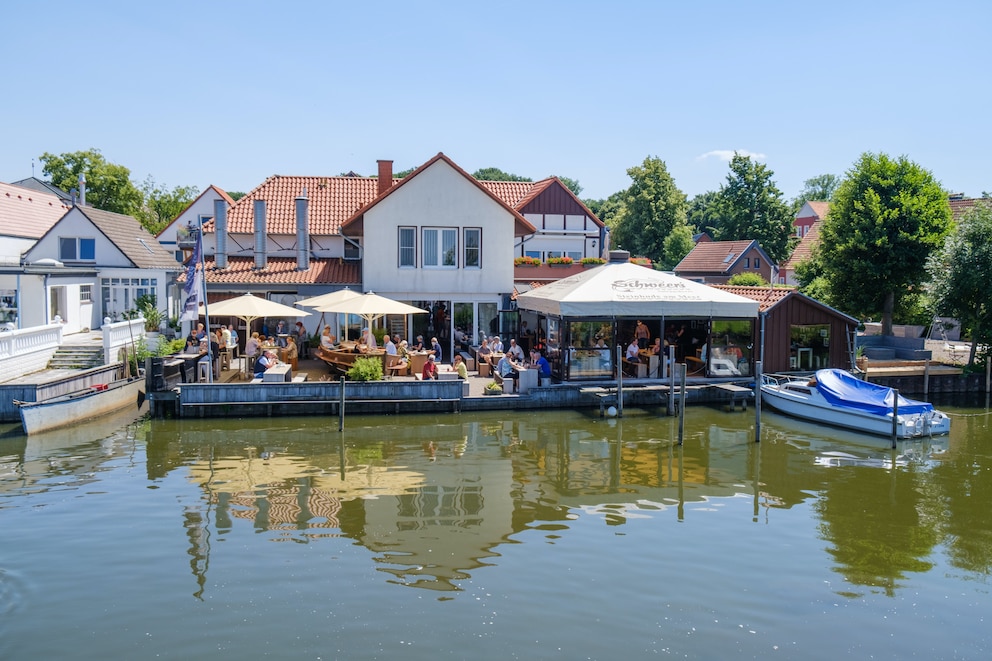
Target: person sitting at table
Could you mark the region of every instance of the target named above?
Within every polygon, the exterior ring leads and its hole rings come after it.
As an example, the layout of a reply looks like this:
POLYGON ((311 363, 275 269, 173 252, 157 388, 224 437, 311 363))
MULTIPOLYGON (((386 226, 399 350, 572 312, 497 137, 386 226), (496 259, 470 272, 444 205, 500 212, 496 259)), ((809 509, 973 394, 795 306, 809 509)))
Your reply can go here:
POLYGON ((549 378, 551 375, 551 369, 550 364, 544 356, 536 349, 531 351, 531 366, 539 370, 539 378, 549 378))
POLYGON ((198 323, 196 332, 195 336, 198 341, 203 340, 207 334, 203 323, 198 323))
POLYGON ((196 336, 196 331, 192 328, 186 339, 186 352, 192 352, 197 351, 199 347, 199 340, 196 336))
POLYGON ((367 347, 371 350, 374 350, 378 348, 377 340, 373 332, 367 327, 362 328, 362 339, 367 347))
POLYGON ((220 330, 220 335, 222 339, 222 348, 232 347, 232 335, 227 325, 221 325, 220 330))
POLYGON ((366 343, 366 338, 363 334, 358 340, 354 346, 353 353, 362 354, 368 353, 369 349, 368 345, 366 343))
POLYGON ((483 338, 479 348, 477 351, 477 360, 480 362, 484 362, 491 365, 492 350, 487 339, 483 338))
POLYGON ((666 340, 663 346, 662 339, 658 337, 654 339, 654 344, 650 347, 650 352, 655 355, 662 355, 667 353, 667 348, 668 344, 666 340))
POLYGON ((432 354, 437 362, 442 362, 442 351, 441 346, 436 337, 432 337, 431 342, 431 348, 432 354))
POLYGON ((496 366, 496 373, 499 377, 499 381, 504 382, 507 378, 514 382, 511 389, 515 391, 518 389, 516 383, 519 376, 517 372, 514 368, 512 354, 508 352, 502 356, 496 366))
POLYGON ((276 364, 276 356, 269 350, 264 350, 259 355, 255 362, 253 370, 253 374, 255 378, 262 378, 265 372, 276 364))
POLYGON ((336 344, 334 336, 331 335, 331 328, 329 325, 325 325, 320 340, 320 346, 325 350, 331 350, 335 348, 336 344))
POLYGON ((254 359, 258 353, 260 347, 259 338, 259 333, 255 331, 247 341, 245 348, 245 354, 248 359, 254 359))
POLYGON ((235 326, 232 324, 227 327, 230 333, 230 342, 228 343, 232 348, 239 347, 240 339, 235 326))
POLYGON ((275 344, 280 347, 285 347, 287 343, 286 340, 287 329, 284 321, 280 320, 277 324, 275 334, 276 332, 275 344))
POLYGON ((386 355, 398 355, 397 347, 392 338, 388 334, 384 337, 386 341, 384 349, 385 348, 386 355))
POLYGON ((461 355, 460 354, 455 356, 453 363, 453 366, 458 375, 458 379, 467 379, 467 367, 461 355))
POLYGON ((295 337, 300 358, 306 358, 306 351, 309 340, 309 336, 304 324, 300 321, 296 321, 295 337))
POLYGON ((525 354, 523 350, 517 343, 515 339, 511 338, 509 349, 505 352, 512 356, 513 360, 518 363, 523 363, 525 354))
POLYGON ((504 353, 504 346, 499 336, 495 335, 490 345, 491 350, 495 353, 504 353))
POLYGON ((299 350, 294 338, 291 334, 287 339, 287 347, 283 350, 284 362, 290 364, 295 370, 298 364, 298 360, 299 350))
POLYGON ((415 340, 411 346, 411 350, 417 352, 424 351, 425 347, 424 346, 424 340, 422 335, 418 335, 415 340))
POLYGON ((422 373, 422 380, 434 380, 438 379, 438 369, 433 355, 430 355, 425 363, 422 373))
POLYGON ((633 337, 631 341, 626 350, 625 356, 628 361, 635 363, 639 362, 639 358, 638 354, 639 350, 639 346, 637 337, 633 337))

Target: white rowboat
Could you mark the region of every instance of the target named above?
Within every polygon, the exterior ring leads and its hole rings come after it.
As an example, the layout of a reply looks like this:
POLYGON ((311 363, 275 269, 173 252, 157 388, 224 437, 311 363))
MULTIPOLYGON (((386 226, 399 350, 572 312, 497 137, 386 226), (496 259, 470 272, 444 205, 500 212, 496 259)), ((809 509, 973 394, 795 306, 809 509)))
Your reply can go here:
POLYGON ((144 393, 140 390, 144 382, 144 378, 133 378, 120 380, 37 402, 17 402, 25 434, 29 435, 77 424, 136 404, 139 410, 144 400, 144 393))

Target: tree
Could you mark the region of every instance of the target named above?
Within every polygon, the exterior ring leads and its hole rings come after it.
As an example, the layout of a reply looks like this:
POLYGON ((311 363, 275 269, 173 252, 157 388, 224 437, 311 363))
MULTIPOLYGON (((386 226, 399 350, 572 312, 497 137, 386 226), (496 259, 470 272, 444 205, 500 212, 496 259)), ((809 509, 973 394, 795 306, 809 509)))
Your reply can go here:
POLYGON ((619 195, 620 206, 612 219, 612 244, 629 251, 632 255, 648 257, 654 262, 665 262, 664 251, 664 242, 675 227, 686 224, 687 203, 685 194, 676 186, 663 161, 656 157, 647 157, 642 164, 628 169, 627 173, 633 181, 632 185, 619 195))
POLYGON ((962 328, 972 339, 969 365, 974 364, 977 344, 989 344, 992 339, 992 303, 988 295, 989 284, 992 280, 992 242, 988 241, 992 234, 992 204, 977 204, 962 217, 955 232, 947 238, 942 248, 934 252, 928 260, 927 268, 930 278, 929 292, 938 314, 954 317, 961 323, 962 328))
POLYGON ((708 191, 693 197, 689 202, 687 214, 689 224, 695 233, 706 232, 712 238, 720 227, 720 210, 717 204, 720 194, 716 191, 708 191))
POLYGON ((767 287, 769 283, 758 273, 754 272, 735 273, 728 279, 727 284, 733 286, 744 286, 767 287))
POLYGON ((232 198, 232 200, 236 201, 244 197, 246 193, 242 191, 227 191, 228 195, 232 198))
POLYGON ((793 215, 808 201, 830 201, 839 186, 841 181, 838 176, 831 174, 823 174, 812 178, 805 180, 803 188, 797 197, 793 202, 793 215))
POLYGON ((721 186, 716 206, 721 216, 720 225, 714 238, 721 241, 744 240, 756 240, 775 263, 780 263, 789 256, 792 234, 792 215, 787 205, 783 202, 781 193, 772 180, 773 171, 763 164, 752 161, 750 157, 735 153, 730 163, 730 173, 727 177, 727 183, 721 186))
POLYGON ((835 307, 863 317, 881 313, 883 335, 892 335, 893 313, 919 295, 919 287, 925 280, 927 258, 942 245, 951 227, 952 217, 946 193, 929 171, 903 157, 892 159, 884 154, 864 153, 848 172, 834 196, 830 213, 821 226, 820 256, 824 276, 828 282, 830 294, 829 300, 835 307))
POLYGON ((67 191, 78 187, 79 174, 83 174, 86 182, 86 204, 104 210, 133 216, 141 209, 143 200, 141 191, 131 182, 129 168, 108 162, 98 149, 93 149, 56 155, 46 152, 38 158, 43 165, 43 173, 50 178, 51 183, 67 191))
POLYGON ((486 168, 481 168, 471 175, 478 180, 485 181, 508 181, 529 182, 534 181, 530 178, 508 173, 507 173, 495 167, 490 167, 486 168))
POLYGON ((144 198, 144 204, 135 216, 148 231, 155 235, 175 219, 199 194, 197 187, 187 186, 177 186, 170 190, 164 185, 158 185, 150 175, 142 185, 140 189, 144 198))
POLYGON ((663 244, 664 261, 662 263, 663 270, 672 270, 695 246, 692 228, 685 224, 680 224, 673 228, 672 232, 664 239, 663 244))

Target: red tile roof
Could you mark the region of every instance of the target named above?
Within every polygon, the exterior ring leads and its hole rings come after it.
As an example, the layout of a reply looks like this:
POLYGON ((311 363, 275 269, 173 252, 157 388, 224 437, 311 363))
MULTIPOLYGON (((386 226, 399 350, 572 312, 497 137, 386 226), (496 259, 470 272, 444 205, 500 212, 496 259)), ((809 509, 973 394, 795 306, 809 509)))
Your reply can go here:
POLYGON ((697 243, 693 249, 675 268, 675 272, 694 273, 704 272, 718 274, 727 273, 741 256, 753 246, 757 248, 757 242, 752 240, 742 240, 740 241, 717 241, 697 243))
MULTIPOLYGON (((818 219, 824 219, 829 211, 830 207, 830 203, 826 201, 807 201, 807 203, 811 208, 818 219)), ((809 217, 808 215, 803 217, 809 217)))
MULTIPOLYGON (((344 284, 361 286, 361 265, 358 261, 336 259, 311 260, 309 269, 302 271, 297 270, 296 260, 291 258, 269 258, 265 270, 254 270, 254 258, 228 257, 228 268, 220 270, 215 268, 213 259, 205 259, 206 273, 206 283, 211 284, 277 285, 344 284)), ((178 278, 180 282, 185 281, 185 273, 178 278)))
POLYGON ((974 207, 977 203, 992 204, 992 200, 985 198, 954 198, 949 200, 953 218, 956 222, 960 220, 962 216, 974 207))
POLYGON ((36 239, 44 235, 69 209, 58 197, 37 191, 10 184, 0 183, 0 232, 8 236, 36 239))
POLYGON ((772 287, 738 286, 728 285, 709 285, 709 286, 757 301, 759 304, 759 312, 763 312, 772 307, 791 294, 797 292, 795 288, 772 287))
POLYGON ((794 270, 797 264, 809 258, 811 255, 813 247, 819 244, 819 233, 822 221, 817 219, 809 228, 806 235, 801 239, 794 249, 790 257, 782 264, 781 268, 789 270, 794 270))

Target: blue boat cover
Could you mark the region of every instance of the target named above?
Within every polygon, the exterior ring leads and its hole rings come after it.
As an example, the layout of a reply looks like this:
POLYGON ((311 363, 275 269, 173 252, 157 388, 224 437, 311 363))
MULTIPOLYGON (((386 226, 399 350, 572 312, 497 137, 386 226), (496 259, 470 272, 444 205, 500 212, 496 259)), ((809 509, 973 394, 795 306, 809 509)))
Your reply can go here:
MULTIPOLYGON (((858 410, 878 415, 886 415, 892 413, 893 389, 861 380, 849 373, 838 369, 823 369, 816 371, 815 376, 818 390, 828 402, 835 406, 858 410)), ((913 414, 934 411, 932 404, 905 398, 900 395, 898 402, 898 414, 913 414)))

